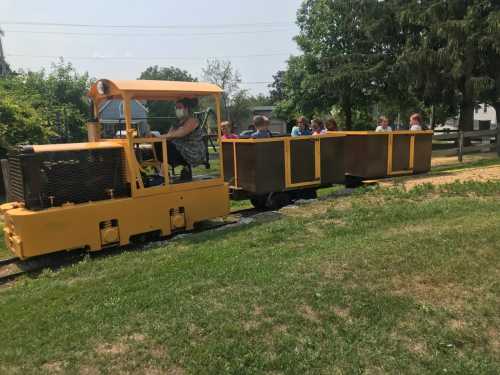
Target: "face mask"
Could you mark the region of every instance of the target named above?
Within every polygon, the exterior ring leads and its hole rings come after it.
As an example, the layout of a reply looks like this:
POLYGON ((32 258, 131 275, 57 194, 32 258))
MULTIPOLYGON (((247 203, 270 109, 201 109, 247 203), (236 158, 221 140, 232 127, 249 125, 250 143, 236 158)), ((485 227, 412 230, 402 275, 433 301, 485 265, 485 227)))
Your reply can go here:
POLYGON ((176 117, 180 119, 184 117, 185 116, 185 112, 184 109, 176 108, 176 117))

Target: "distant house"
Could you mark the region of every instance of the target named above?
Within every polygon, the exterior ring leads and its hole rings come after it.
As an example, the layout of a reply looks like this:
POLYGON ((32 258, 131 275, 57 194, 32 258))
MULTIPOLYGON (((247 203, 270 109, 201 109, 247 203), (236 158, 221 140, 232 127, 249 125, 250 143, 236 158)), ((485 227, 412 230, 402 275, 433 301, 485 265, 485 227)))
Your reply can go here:
MULTIPOLYGON (((474 114, 474 130, 484 130, 493 129, 498 126, 496 118, 496 113, 495 109, 491 106, 487 104, 480 104, 475 107, 474 114)), ((454 129, 458 129, 458 125, 459 121, 457 116, 456 118, 450 118, 446 121, 445 126, 454 129)))
POLYGON ((285 121, 277 118, 273 115, 274 106, 256 106, 251 109, 252 117, 254 116, 261 115, 265 116, 269 118, 271 123, 270 126, 271 133, 272 132, 283 134, 287 134, 287 125, 285 121))
POLYGON ((485 130, 482 128, 489 128, 487 125, 488 121, 491 124, 497 124, 496 116, 496 112, 494 108, 487 104, 480 104, 475 108, 474 119, 474 127, 480 130, 485 130))
MULTIPOLYGON (((120 131, 124 129, 124 117, 123 102, 120 100, 109 100, 102 104, 99 110, 99 118, 103 128, 103 136, 111 138, 121 134, 120 131)), ((143 133, 147 129, 149 129, 149 125, 147 121, 148 110, 139 100, 132 100, 131 105, 132 125, 138 129, 139 129, 139 133, 143 133)))

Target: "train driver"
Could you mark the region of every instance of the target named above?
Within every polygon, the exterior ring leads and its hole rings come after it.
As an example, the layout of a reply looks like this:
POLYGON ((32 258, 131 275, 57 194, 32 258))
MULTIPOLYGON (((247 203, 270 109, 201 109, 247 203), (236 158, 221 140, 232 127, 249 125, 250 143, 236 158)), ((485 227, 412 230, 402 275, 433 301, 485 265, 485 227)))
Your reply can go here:
MULTIPOLYGON (((191 99, 185 98, 177 101, 175 111, 178 123, 172 126, 167 133, 161 136, 167 139, 167 151, 169 164, 174 167, 180 165, 184 166, 181 172, 180 177, 182 181, 188 181, 192 179, 191 167, 195 167, 205 163, 206 155, 206 148, 203 131, 199 125, 198 121, 193 115, 193 111, 198 103, 197 99, 191 99)), ((160 157, 157 151, 157 156, 160 157)))

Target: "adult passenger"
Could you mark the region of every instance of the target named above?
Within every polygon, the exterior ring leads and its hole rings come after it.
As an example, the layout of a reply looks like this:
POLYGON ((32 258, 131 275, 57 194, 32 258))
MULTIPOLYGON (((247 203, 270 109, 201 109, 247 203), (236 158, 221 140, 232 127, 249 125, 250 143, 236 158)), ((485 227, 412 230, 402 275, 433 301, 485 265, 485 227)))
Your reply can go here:
POLYGON ((375 131, 378 132, 391 132, 392 130, 392 129, 389 125, 389 119, 385 116, 380 116, 378 120, 378 126, 377 126, 375 131))
POLYGON ((292 137, 310 135, 312 134, 308 128, 307 120, 304 116, 300 116, 297 120, 297 125, 292 128, 291 135, 292 137))
POLYGON ((262 116, 258 115, 253 118, 253 123, 256 129, 256 131, 255 132, 251 134, 251 138, 268 138, 272 137, 272 135, 269 129, 270 122, 268 118, 266 116, 262 116))
MULTIPOLYGON (((174 167, 180 165, 185 167, 181 172, 181 181, 192 180, 191 168, 205 163, 206 155, 206 149, 203 131, 199 124, 197 119, 193 117, 193 110, 198 104, 197 99, 191 99, 185 98, 176 102, 176 107, 175 111, 178 123, 172 126, 166 134, 162 135, 168 142, 167 147, 168 159, 168 163, 174 167)), ((160 158, 162 156, 156 155, 160 158)))
POLYGON ((221 123, 221 127, 222 139, 237 139, 239 138, 238 135, 234 134, 232 131, 232 125, 229 121, 225 121, 221 123))
POLYGON ((410 131, 422 131, 423 129, 422 122, 422 118, 420 114, 419 113, 415 113, 411 115, 410 120, 410 131))

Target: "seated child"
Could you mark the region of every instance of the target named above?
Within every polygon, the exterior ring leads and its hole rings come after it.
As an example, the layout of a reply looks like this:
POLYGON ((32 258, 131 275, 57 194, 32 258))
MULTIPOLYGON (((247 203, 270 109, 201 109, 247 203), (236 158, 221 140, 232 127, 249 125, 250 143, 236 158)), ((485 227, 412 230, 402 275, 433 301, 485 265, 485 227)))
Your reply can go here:
POLYGON ((422 123, 422 118, 420 114, 419 113, 415 113, 411 115, 410 120, 410 131, 421 131, 423 130, 422 123))
POLYGON ((236 139, 240 138, 236 134, 232 133, 232 125, 229 121, 225 121, 221 123, 221 127, 222 139, 236 139))
POLYGON ((307 122, 307 120, 304 116, 300 116, 297 120, 297 125, 292 128, 291 135, 292 137, 308 135, 311 135, 307 122))
POLYGON ((318 135, 322 134, 323 130, 323 125, 321 120, 317 119, 314 119, 311 121, 312 135, 318 135))
POLYGON ((378 126, 377 126, 375 131, 378 132, 391 132, 392 130, 392 129, 389 125, 389 119, 385 116, 380 116, 378 120, 378 126))
POLYGON ((336 122, 334 118, 332 116, 325 121, 325 128, 326 128, 324 132, 333 132, 338 131, 338 127, 336 122))
POLYGON ((262 116, 258 115, 253 118, 253 122, 256 129, 256 131, 255 132, 251 134, 251 138, 268 138, 273 136, 269 130, 270 121, 269 120, 266 116, 262 116))

